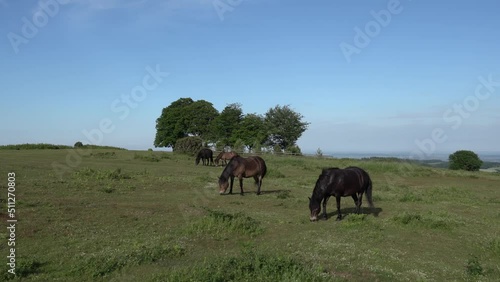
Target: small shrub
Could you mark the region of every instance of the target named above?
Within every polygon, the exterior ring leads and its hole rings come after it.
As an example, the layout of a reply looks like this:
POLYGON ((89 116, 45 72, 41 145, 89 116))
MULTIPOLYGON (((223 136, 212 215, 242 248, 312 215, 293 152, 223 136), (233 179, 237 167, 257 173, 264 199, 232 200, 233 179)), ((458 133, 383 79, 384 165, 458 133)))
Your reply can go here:
POLYGON ((420 214, 404 212, 404 213, 400 215, 396 215, 393 219, 394 221, 407 225, 413 222, 420 221, 422 220, 422 216, 420 214))
POLYGON ((283 190, 278 192, 277 197, 279 199, 286 199, 290 197, 290 190, 283 190))
POLYGON ((286 148, 286 152, 290 153, 290 154, 298 156, 302 156, 302 153, 300 147, 297 145, 292 145, 286 148))
POLYGON ((174 152, 179 153, 194 155, 200 151, 203 147, 203 141, 201 138, 193 136, 189 136, 189 137, 182 138, 177 140, 173 149, 174 152))
POLYGON ((216 237, 219 237, 230 232, 234 232, 254 236, 261 233, 263 230, 259 222, 251 217, 247 216, 242 213, 231 214, 220 211, 204 208, 208 212, 208 216, 202 218, 198 221, 193 223, 188 229, 188 233, 192 233, 201 235, 210 234, 216 237))
POLYGON ((481 265, 477 256, 472 256, 468 261, 466 267, 466 273, 471 276, 474 276, 483 275, 483 268, 481 265))
POLYGON ((316 151, 316 157, 321 158, 323 157, 323 150, 322 152, 321 148, 318 148, 316 151))
POLYGON ((75 143, 74 146, 76 148, 83 147, 83 143, 79 141, 75 143))

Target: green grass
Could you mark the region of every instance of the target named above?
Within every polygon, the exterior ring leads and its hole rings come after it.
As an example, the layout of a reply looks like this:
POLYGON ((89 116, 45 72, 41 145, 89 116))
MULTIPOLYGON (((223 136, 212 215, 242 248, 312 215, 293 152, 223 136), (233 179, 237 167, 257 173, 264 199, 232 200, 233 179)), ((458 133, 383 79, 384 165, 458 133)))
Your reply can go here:
MULTIPOLYGON (((262 195, 257 196, 253 178, 243 180, 245 195, 240 197, 237 180, 232 195, 219 195, 217 181, 223 167, 194 166, 194 157, 172 153, 107 149, 11 150, 4 148, 0 152, 0 191, 7 191, 7 172, 16 172, 16 211, 19 220, 16 230, 17 278, 8 274, 5 260, 1 267, 0 280, 30 281, 359 281, 498 281, 500 274, 500 175, 495 173, 451 171, 398 160, 374 159, 361 160, 287 156, 263 155, 268 167, 268 175, 263 179, 262 195), (330 198, 327 208, 328 220, 309 223, 308 198, 323 167, 344 167, 352 165, 365 168, 372 177, 375 209, 368 208, 365 197, 361 214, 354 214, 354 203, 350 197, 342 198, 341 206, 344 219, 337 222, 335 200, 330 198), (61 175, 54 171, 52 163, 66 164, 69 155, 75 160, 75 150, 81 157, 77 165, 70 167, 61 175)), ((7 231, 4 227, 0 232, 1 256, 6 258, 7 231)), ((0 196, 0 218, 6 222, 6 192, 0 196)))

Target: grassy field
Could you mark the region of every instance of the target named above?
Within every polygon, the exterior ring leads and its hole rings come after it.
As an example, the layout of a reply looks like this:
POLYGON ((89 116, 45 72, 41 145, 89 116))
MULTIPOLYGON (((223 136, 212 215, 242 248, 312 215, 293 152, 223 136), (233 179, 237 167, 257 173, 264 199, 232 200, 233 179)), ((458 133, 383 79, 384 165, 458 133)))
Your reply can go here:
POLYGON ((0 279, 53 281, 343 281, 498 281, 500 277, 500 173, 452 171, 392 161, 339 159, 263 155, 268 167, 268 174, 263 180, 262 195, 258 196, 251 179, 245 179, 246 194, 225 195, 218 195, 217 180, 223 168, 195 166, 193 157, 162 152, 144 152, 120 150, 87 150, 80 159, 65 150, 0 150, 1 221, 6 225, 7 172, 16 172, 16 213, 19 219, 16 230, 16 278, 7 273, 7 229, 2 227, 0 246, 3 270, 0 279), (335 205, 333 199, 328 206, 329 220, 309 223, 308 197, 322 168, 333 166, 344 167, 350 165, 360 166, 369 172, 374 184, 373 190, 375 209, 371 210, 364 204, 363 214, 353 214, 354 204, 351 198, 342 198, 342 210, 347 214, 343 221, 335 222, 335 205), (75 166, 61 177, 52 167, 53 162, 66 163, 67 158, 75 166))

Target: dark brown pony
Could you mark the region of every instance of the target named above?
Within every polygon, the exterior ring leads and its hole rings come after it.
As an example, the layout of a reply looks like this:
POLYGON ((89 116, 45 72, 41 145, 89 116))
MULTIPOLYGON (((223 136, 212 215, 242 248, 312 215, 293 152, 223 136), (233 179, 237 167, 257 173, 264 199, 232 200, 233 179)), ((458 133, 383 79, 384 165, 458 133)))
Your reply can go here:
POLYGON ((219 161, 222 160, 222 164, 225 165, 227 165, 228 160, 230 160, 234 157, 239 155, 235 152, 227 152, 221 151, 223 152, 219 153, 215 160, 215 165, 217 166, 219 165, 219 161))
POLYGON ((326 208, 327 202, 330 196, 334 196, 336 199, 338 216, 337 214, 337 221, 342 219, 340 208, 341 197, 351 196, 356 204, 356 213, 360 212, 362 201, 362 195, 366 192, 367 199, 370 207, 373 207, 372 196, 372 182, 367 172, 358 167, 348 167, 344 169, 332 168, 323 169, 322 173, 319 177, 314 188, 312 195, 309 199, 310 216, 310 221, 316 221, 321 209, 320 205, 323 201, 323 218, 327 219, 326 208))
POLYGON ((230 178, 230 189, 229 194, 233 194, 232 193, 234 178, 237 177, 240 183, 240 194, 243 195, 243 178, 254 177, 255 182, 258 186, 258 190, 257 195, 260 195, 262 180, 267 172, 267 168, 264 160, 257 156, 251 156, 247 158, 244 158, 240 156, 234 156, 230 161, 225 168, 219 178, 219 193, 221 194, 225 193, 229 185, 228 181, 230 178))
POLYGON ((195 164, 198 165, 200 161, 201 158, 203 165, 209 165, 213 164, 213 152, 212 150, 207 148, 202 148, 198 153, 196 159, 195 164))

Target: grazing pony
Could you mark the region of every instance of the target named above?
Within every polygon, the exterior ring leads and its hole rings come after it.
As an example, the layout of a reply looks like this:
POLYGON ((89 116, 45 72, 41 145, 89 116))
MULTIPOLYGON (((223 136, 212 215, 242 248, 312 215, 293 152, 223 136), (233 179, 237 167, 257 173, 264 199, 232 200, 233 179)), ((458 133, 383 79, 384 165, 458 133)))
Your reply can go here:
POLYGON ((373 207, 372 196, 372 182, 367 172, 358 167, 348 167, 344 169, 334 168, 324 169, 318 179, 313 190, 312 195, 309 199, 310 217, 310 221, 316 221, 321 210, 320 204, 323 202, 323 218, 327 219, 326 208, 327 202, 330 196, 334 196, 336 199, 338 216, 337 214, 337 221, 342 219, 340 208, 341 197, 351 196, 356 204, 356 213, 360 213, 363 193, 366 193, 367 199, 370 207, 373 207))
POLYGON ((215 165, 218 166, 219 164, 219 160, 222 160, 223 165, 227 165, 227 161, 232 159, 234 157, 239 155, 237 153, 232 151, 230 152, 226 152, 222 151, 222 152, 218 154, 218 155, 215 159, 215 165))
POLYGON ((243 195, 243 178, 253 177, 258 187, 257 195, 260 195, 262 180, 266 174, 267 168, 265 162, 261 157, 255 156, 251 156, 247 158, 244 158, 240 156, 234 156, 229 162, 223 171, 220 177, 218 182, 219 186, 219 193, 221 194, 225 193, 229 185, 228 181, 230 178, 230 189, 229 194, 232 194, 233 184, 235 176, 239 179, 240 187, 240 194, 243 195))
POLYGON ((201 158, 203 165, 213 165, 213 152, 212 150, 207 148, 204 148, 200 150, 197 155, 195 164, 198 165, 200 161, 201 158))

